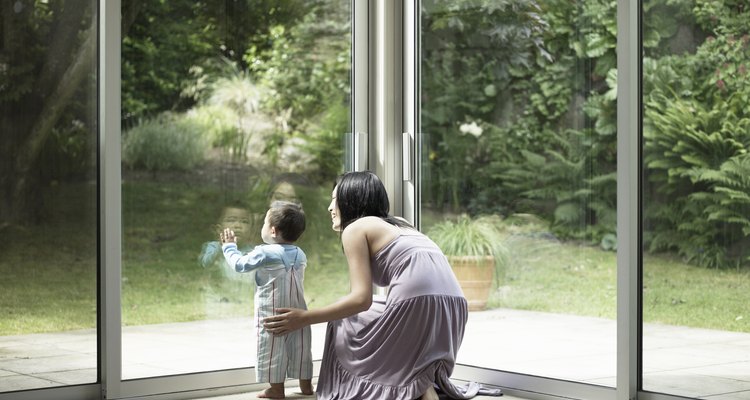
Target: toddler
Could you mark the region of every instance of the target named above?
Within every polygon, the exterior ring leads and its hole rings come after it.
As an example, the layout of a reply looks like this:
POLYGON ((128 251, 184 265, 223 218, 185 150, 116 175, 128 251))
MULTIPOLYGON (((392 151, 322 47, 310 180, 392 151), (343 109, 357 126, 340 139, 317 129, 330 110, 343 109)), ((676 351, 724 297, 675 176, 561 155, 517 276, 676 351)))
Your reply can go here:
POLYGON ((313 393, 311 381, 312 377, 311 331, 309 326, 282 336, 275 336, 264 328, 262 322, 264 318, 274 315, 274 308, 294 308, 307 309, 303 289, 304 270, 307 263, 306 254, 294 244, 305 230, 305 215, 300 205, 291 202, 274 201, 267 212, 261 232, 261 236, 265 244, 254 247, 252 251, 244 254, 237 248, 235 231, 227 227, 219 234, 225 259, 236 271, 242 273, 255 271, 255 323, 257 338, 256 382, 269 382, 271 386, 257 397, 278 399, 285 398, 284 382, 287 377, 299 379, 300 388, 303 394, 309 395, 313 393))

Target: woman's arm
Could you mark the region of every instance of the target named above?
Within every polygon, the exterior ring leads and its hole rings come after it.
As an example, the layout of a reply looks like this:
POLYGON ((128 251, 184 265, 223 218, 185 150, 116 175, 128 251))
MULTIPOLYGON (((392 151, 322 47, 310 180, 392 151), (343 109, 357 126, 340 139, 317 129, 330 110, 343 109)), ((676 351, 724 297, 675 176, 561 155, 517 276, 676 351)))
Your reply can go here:
POLYGON ((344 318, 369 309, 372 302, 372 278, 370 266, 370 252, 368 242, 368 232, 371 224, 366 221, 357 221, 347 227, 342 234, 342 241, 349 268, 350 290, 348 294, 331 304, 321 308, 309 310, 289 309, 278 309, 279 314, 264 319, 265 328, 276 334, 284 334, 301 328, 305 326, 344 318))

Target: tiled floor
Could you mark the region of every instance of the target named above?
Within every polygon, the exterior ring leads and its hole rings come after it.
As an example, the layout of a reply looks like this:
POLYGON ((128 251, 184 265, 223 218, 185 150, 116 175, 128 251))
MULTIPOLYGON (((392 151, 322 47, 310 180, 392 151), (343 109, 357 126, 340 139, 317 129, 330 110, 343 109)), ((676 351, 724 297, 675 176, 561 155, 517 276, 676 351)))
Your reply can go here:
MULTIPOLYGON (((502 309, 471 313, 464 341, 457 360, 461 364, 608 386, 615 386, 616 356, 616 323, 612 320, 502 309)), ((644 326, 644 390, 714 400, 750 400, 750 334, 649 324, 644 326)), ((232 319, 123 328, 123 378, 128 379, 222 369, 247 367, 254 351, 250 322, 246 319, 232 319)), ((59 333, 0 337, 0 392, 92 382, 96 377, 96 336, 93 330, 59 333)), ((315 325, 313 329, 313 354, 318 360, 322 354, 324 325, 315 325)), ((235 400, 246 397, 223 396, 221 400, 235 400)))

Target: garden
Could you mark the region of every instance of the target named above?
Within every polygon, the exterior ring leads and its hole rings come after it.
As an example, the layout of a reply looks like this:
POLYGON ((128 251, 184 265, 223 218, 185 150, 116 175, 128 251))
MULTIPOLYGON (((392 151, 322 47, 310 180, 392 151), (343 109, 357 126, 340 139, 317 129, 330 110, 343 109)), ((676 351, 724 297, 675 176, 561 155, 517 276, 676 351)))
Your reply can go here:
MULTIPOLYGON (((334 178, 344 169, 344 144, 350 128, 350 4, 342 0, 237 1, 214 7, 195 1, 146 2, 123 1, 122 84, 122 315, 125 326, 252 315, 252 285, 197 263, 202 244, 215 238, 214 226, 223 206, 241 203, 258 215, 264 209, 275 177, 291 174, 302 177, 294 184, 310 223, 300 243, 310 259, 305 284, 309 307, 327 304, 346 292, 349 281, 338 235, 331 230, 327 207, 334 178)), ((495 226, 498 257, 487 308, 506 308, 616 318, 616 1, 573 2, 558 0, 422 1, 421 18, 422 229, 427 232, 446 221, 490 216, 495 226)), ((743 1, 653 0, 643 4, 643 321, 750 333, 750 144, 749 11, 743 1)), ((95 123, 80 95, 91 90, 95 72, 84 70, 76 86, 42 101, 33 84, 41 73, 46 81, 70 84, 58 69, 41 65, 59 17, 82 21, 61 37, 72 38, 61 62, 76 70, 85 55, 88 16, 54 2, 36 1, 31 10, 5 22, 5 32, 32 32, 1 50, 13 60, 0 69, 2 132, 0 183, 0 336, 90 328, 97 325, 97 179, 95 123), (47 125, 29 123, 53 109, 58 111, 47 125)))

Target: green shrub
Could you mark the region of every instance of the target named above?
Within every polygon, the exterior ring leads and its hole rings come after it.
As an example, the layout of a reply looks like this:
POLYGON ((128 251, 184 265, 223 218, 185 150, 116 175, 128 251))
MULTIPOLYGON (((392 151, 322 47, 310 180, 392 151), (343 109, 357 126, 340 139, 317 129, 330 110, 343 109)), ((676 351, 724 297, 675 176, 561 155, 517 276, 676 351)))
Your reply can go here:
POLYGON ((158 171, 174 169, 179 170, 188 170, 203 161, 206 148, 206 143, 200 125, 191 123, 185 119, 166 113, 156 118, 144 121, 124 134, 122 150, 123 163, 131 168, 152 171, 158 171))
POLYGON ((549 132, 548 149, 539 153, 522 150, 523 160, 503 165, 502 161, 492 164, 492 168, 502 180, 507 188, 517 194, 518 204, 515 211, 533 213, 551 221, 551 231, 560 238, 582 240, 592 243, 601 243, 605 236, 612 234, 616 231, 616 174, 613 164, 607 157, 609 146, 591 129, 583 131, 568 130, 560 134, 549 132))
POLYGON ((237 122, 239 118, 237 114, 231 108, 220 105, 200 105, 191 109, 186 115, 186 119, 202 129, 205 137, 211 147, 218 148, 232 148, 232 142, 238 139, 235 138, 238 134, 237 122))
POLYGON ((750 62, 750 37, 746 22, 750 12, 738 3, 703 2, 695 5, 694 13, 696 22, 706 35, 693 52, 644 59, 644 162, 647 168, 646 203, 647 231, 644 238, 651 251, 676 251, 691 263, 712 267, 748 265, 747 246, 750 241, 750 221, 746 217, 750 208, 750 183, 747 178, 750 146, 750 113, 747 109, 750 93, 747 81, 750 62))
POLYGON ((545 51, 542 36, 547 26, 537 0, 513 0, 505 2, 482 0, 481 1, 425 2, 422 25, 425 32, 421 59, 422 123, 421 129, 425 134, 425 153, 429 160, 430 172, 424 179, 423 198, 432 207, 454 212, 469 211, 473 213, 504 211, 497 199, 508 199, 500 193, 485 193, 498 186, 484 171, 487 163, 494 157, 503 157, 502 143, 493 143, 493 137, 502 137, 505 141, 525 142, 526 136, 507 135, 503 128, 512 122, 519 110, 513 109, 510 87, 515 80, 527 80, 527 76, 519 77, 539 62, 549 62, 549 54, 545 51))
POLYGON ((305 144, 304 142, 303 149, 312 156, 318 172, 316 180, 327 184, 334 181, 337 175, 343 171, 344 167, 343 163, 344 157, 344 133, 349 130, 350 122, 350 111, 349 107, 339 103, 337 104, 332 104, 322 118, 321 122, 313 128, 308 130, 308 135, 304 136, 305 144))

